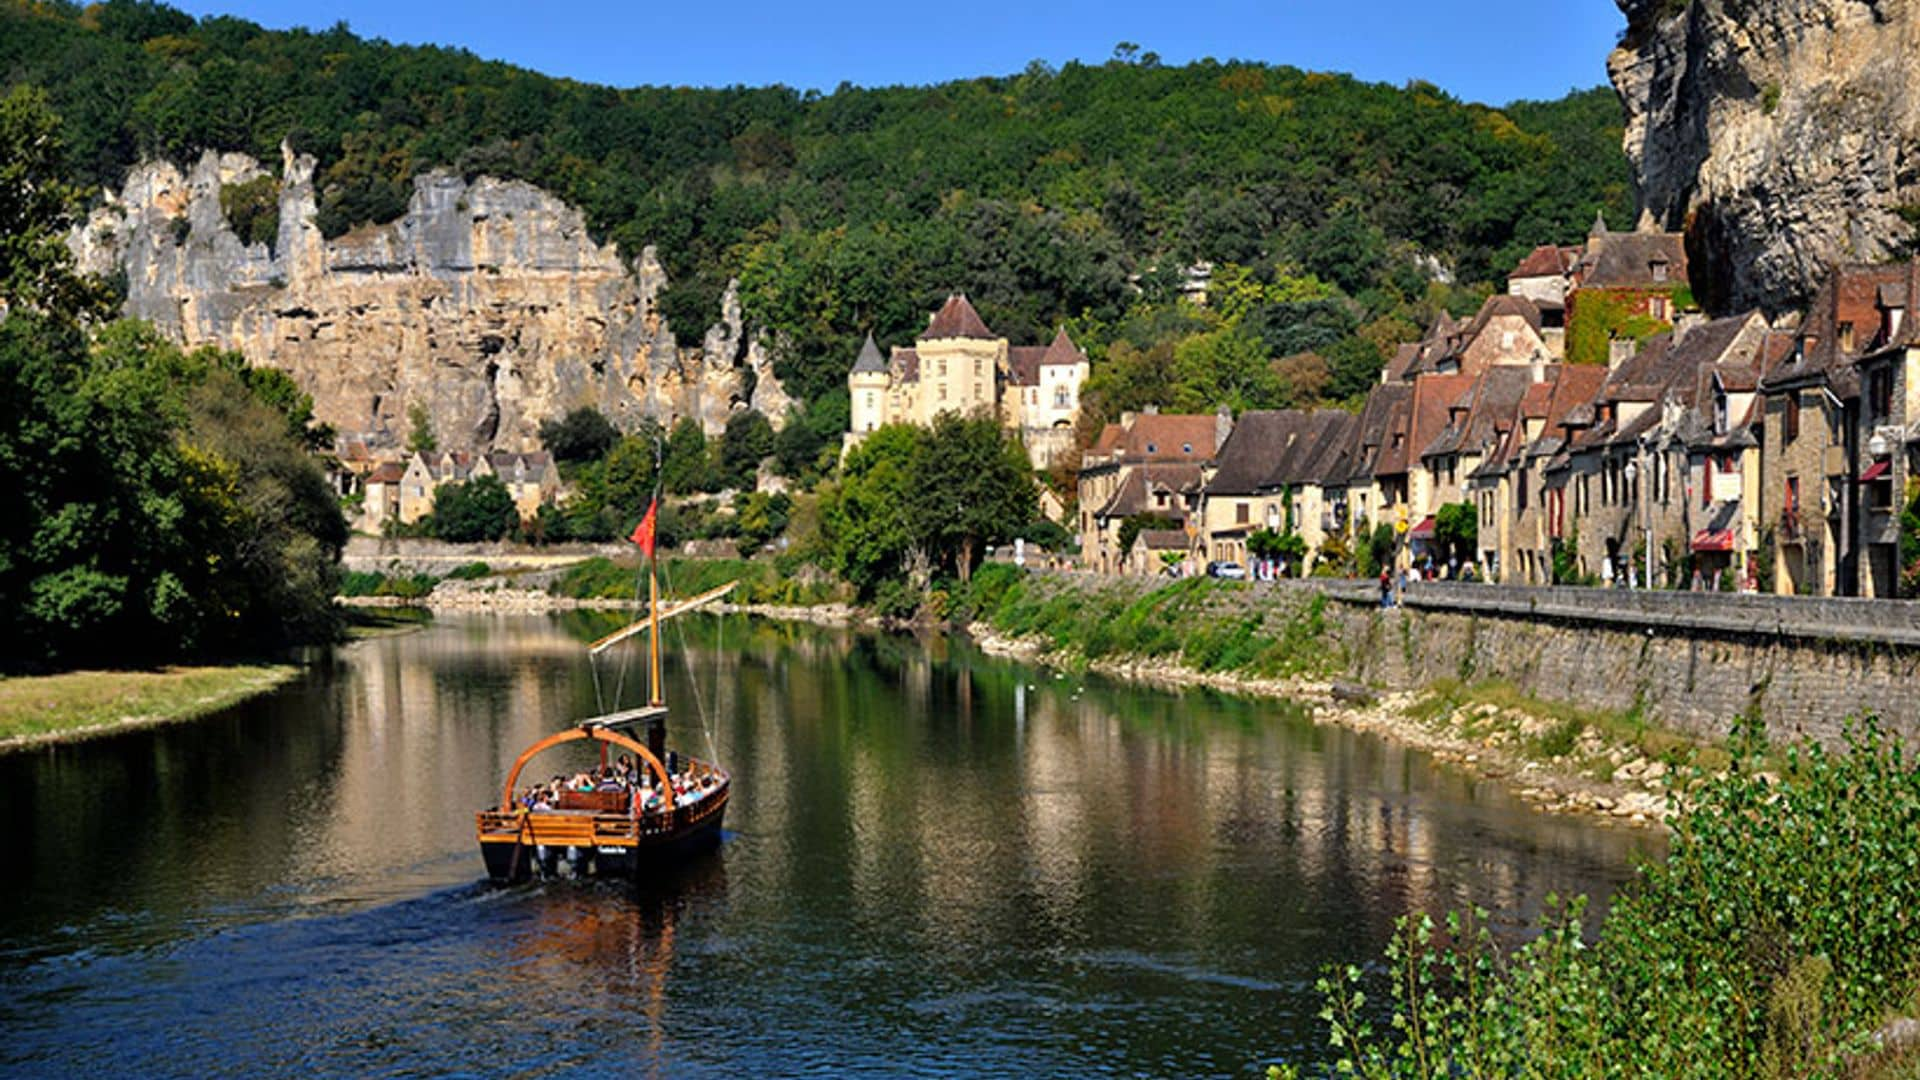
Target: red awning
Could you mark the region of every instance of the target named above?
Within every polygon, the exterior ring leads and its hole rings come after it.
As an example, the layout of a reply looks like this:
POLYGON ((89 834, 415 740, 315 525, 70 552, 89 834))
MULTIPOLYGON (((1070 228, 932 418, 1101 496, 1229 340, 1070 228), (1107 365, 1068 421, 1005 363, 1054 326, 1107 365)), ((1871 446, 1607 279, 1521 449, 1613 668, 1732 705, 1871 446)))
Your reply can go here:
POLYGON ((1732 529, 1723 530, 1701 530, 1693 536, 1691 547, 1694 552, 1730 552, 1734 550, 1735 538, 1732 529))
POLYGON ((1860 476, 1859 483, 1866 483, 1879 479, 1890 470, 1890 460, 1882 460, 1876 462, 1860 476))
POLYGON ((1429 540, 1434 537, 1436 521, 1435 517, 1430 515, 1426 517, 1408 533, 1411 540, 1429 540))

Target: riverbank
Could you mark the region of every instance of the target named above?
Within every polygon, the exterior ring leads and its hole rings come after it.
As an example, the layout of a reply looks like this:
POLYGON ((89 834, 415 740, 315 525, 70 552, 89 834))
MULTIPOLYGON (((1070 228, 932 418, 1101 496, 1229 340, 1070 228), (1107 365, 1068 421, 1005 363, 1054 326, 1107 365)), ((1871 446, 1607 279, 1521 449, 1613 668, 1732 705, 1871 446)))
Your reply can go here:
POLYGON ((1630 827, 1659 827, 1674 813, 1666 788, 1674 769, 1665 757, 1650 757, 1638 740, 1607 735, 1616 718, 1586 714, 1524 696, 1501 684, 1439 684, 1417 692, 1378 693, 1352 684, 1306 675, 1260 676, 1234 671, 1202 671, 1175 661, 1127 656, 1088 660, 1078 652, 1053 648, 1041 637, 1008 638, 986 623, 974 623, 967 632, 985 653, 1042 665, 1087 670, 1109 678, 1167 688, 1202 687, 1241 696, 1283 699, 1308 708, 1315 722, 1369 732, 1432 755, 1437 760, 1485 780, 1499 783, 1546 812, 1583 815, 1630 827))
POLYGON ((222 666, 172 666, 146 671, 82 671, 40 676, 19 676, 0 679, 0 753, 117 734, 136 729, 194 720, 272 690, 295 678, 301 669, 288 663, 222 666))

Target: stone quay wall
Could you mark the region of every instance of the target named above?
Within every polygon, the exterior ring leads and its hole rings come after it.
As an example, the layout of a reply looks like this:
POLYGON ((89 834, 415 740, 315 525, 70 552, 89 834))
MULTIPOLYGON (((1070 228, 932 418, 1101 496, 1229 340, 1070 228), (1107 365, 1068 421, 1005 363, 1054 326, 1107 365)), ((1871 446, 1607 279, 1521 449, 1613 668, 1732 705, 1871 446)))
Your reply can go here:
POLYGON ((1327 628, 1347 657, 1346 677, 1389 690, 1416 689, 1443 678, 1507 680, 1539 698, 1600 710, 1639 710, 1651 723, 1706 740, 1725 738, 1737 716, 1758 714, 1776 739, 1809 738, 1832 746, 1841 743, 1847 719, 1871 711, 1908 740, 1920 743, 1920 602, 1566 588, 1527 588, 1454 583, 1410 584, 1398 608, 1381 610, 1377 586, 1369 582, 1306 580, 1257 584, 1218 595, 1216 603, 1252 605, 1301 602, 1317 592, 1336 602, 1326 607, 1327 628))

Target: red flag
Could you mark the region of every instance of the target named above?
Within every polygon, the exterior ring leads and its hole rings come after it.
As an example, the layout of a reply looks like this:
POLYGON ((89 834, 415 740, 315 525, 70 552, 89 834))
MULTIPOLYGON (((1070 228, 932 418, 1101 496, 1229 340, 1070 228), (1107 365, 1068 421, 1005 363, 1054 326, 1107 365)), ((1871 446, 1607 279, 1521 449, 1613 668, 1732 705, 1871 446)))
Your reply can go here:
POLYGON ((656 522, 657 500, 651 502, 645 515, 636 527, 630 538, 641 550, 645 557, 650 558, 654 555, 656 536, 656 522))

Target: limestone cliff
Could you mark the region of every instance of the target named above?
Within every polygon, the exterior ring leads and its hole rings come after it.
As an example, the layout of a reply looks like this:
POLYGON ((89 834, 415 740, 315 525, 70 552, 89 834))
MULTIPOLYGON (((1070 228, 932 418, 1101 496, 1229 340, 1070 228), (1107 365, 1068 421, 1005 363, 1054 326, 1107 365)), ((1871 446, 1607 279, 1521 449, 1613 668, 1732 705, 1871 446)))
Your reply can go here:
POLYGON ((1898 255, 1915 238, 1912 217, 1920 210, 1920 0, 1616 0, 1628 18, 1628 32, 1608 64, 1626 111, 1625 148, 1635 170, 1642 206, 1661 226, 1687 231, 1697 293, 1723 310, 1756 305, 1777 312, 1797 306, 1811 293, 1820 274, 1835 261, 1874 261, 1898 255))
POLYGON ((242 351, 252 363, 285 369, 312 395, 319 419, 387 446, 405 442, 410 404, 427 406, 443 447, 531 449, 540 423, 581 405, 594 405, 624 428, 650 416, 665 423, 691 416, 716 435, 734 409, 761 406, 777 424, 787 405, 760 340, 746 331, 733 289, 700 348, 679 348, 654 303, 667 278, 650 247, 630 267, 614 247, 593 242, 578 211, 526 183, 434 173, 418 177, 407 213, 399 220, 326 241, 315 225, 314 160, 283 151, 275 241, 249 244, 236 234, 221 203, 221 191, 268 175, 247 155, 207 153, 185 174, 167 162, 144 163, 70 241, 84 270, 126 273, 128 314, 147 319, 185 346, 210 344, 242 351))

